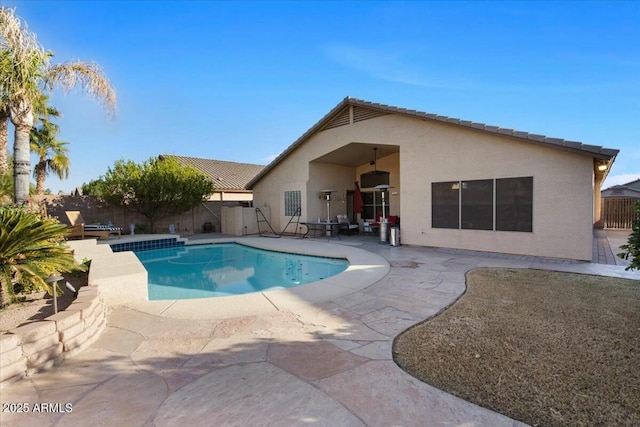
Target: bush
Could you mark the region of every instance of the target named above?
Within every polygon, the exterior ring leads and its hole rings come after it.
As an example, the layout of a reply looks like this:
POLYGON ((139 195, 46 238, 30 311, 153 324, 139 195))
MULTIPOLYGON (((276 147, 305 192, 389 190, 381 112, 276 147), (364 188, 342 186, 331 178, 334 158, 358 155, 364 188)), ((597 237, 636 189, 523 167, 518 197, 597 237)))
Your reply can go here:
POLYGON ((67 233, 67 226, 54 219, 41 217, 38 213, 30 211, 28 207, 0 206, 0 308, 14 301, 16 288, 27 291, 42 291, 53 292, 52 286, 44 281, 52 274, 59 274, 70 272, 87 270, 84 264, 76 264, 73 256, 64 239, 67 233))
POLYGON ((186 212, 206 200, 214 191, 214 186, 210 179, 194 167, 181 165, 175 158, 161 156, 157 158, 152 158, 140 164, 131 161, 119 160, 110 168, 102 179, 90 183, 85 188, 113 205, 121 205, 132 211, 140 214, 148 219, 148 232, 153 233, 157 221, 168 216, 174 215, 186 212))
POLYGON ((631 259, 631 264, 625 269, 628 270, 635 269, 640 271, 640 202, 636 202, 635 209, 636 216, 632 224, 632 231, 628 239, 627 244, 621 246, 622 252, 616 255, 619 257, 626 260, 631 259))

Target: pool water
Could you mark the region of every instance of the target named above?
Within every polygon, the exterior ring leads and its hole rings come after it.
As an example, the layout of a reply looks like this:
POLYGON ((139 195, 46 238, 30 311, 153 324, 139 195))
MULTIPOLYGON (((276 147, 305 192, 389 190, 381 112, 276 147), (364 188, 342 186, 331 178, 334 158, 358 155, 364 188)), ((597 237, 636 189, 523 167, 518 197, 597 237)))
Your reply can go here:
POLYGON ((182 299, 201 298, 244 294, 269 290, 289 288, 317 281, 337 274, 345 270, 349 265, 346 259, 318 257, 263 250, 234 243, 223 244, 196 245, 134 252, 148 272, 148 292, 150 300, 182 299))

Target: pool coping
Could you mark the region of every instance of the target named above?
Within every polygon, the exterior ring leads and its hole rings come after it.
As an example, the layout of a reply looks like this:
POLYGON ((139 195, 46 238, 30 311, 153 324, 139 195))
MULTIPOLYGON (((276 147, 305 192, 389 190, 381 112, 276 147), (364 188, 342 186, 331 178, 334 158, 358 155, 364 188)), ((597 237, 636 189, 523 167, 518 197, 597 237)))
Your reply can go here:
MULTIPOLYGON (((390 265, 383 257, 353 246, 299 238, 222 237, 185 242, 185 246, 212 243, 238 243, 260 249, 318 256, 344 258, 349 261, 349 267, 342 273, 316 282, 286 289, 279 289, 242 295, 175 300, 148 300, 147 272, 133 252, 121 252, 113 253, 107 245, 99 244, 94 240, 69 242, 77 259, 92 258, 88 284, 99 286, 106 303, 111 307, 122 306, 158 316, 183 319, 222 319, 288 311, 299 315, 311 306, 356 292, 372 285, 388 274, 390 265)), ((163 235, 154 235, 147 237, 159 238, 163 235)))

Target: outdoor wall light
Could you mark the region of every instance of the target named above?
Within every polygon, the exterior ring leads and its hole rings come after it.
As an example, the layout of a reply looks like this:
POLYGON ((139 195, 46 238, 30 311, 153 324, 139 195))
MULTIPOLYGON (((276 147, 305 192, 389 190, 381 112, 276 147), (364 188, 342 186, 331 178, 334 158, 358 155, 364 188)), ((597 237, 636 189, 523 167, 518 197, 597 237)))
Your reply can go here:
POLYGON ((598 171, 603 172, 607 170, 607 164, 605 163, 601 164, 599 164, 598 167, 598 171))

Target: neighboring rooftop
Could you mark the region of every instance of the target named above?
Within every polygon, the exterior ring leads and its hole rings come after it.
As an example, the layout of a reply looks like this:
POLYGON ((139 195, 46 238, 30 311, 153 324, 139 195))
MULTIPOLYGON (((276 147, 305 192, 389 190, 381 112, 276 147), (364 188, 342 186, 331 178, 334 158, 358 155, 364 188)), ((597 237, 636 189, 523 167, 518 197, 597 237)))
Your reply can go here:
POLYGON ((619 150, 562 139, 505 128, 444 116, 371 102, 350 97, 346 97, 335 107, 285 150, 259 173, 247 184, 249 189, 289 153, 315 133, 327 129, 347 124, 348 113, 344 113, 350 105, 362 109, 357 115, 363 120, 387 114, 399 114, 425 120, 434 121, 514 138, 532 143, 543 144, 555 148, 592 156, 605 161, 611 160, 618 154, 619 150))
POLYGON ((640 179, 638 179, 624 184, 616 185, 612 186, 602 190, 602 197, 619 197, 624 196, 636 198, 640 198, 640 179))
POLYGON ((174 158, 181 164, 187 166, 192 166, 209 176, 212 181, 217 192, 235 190, 235 191, 246 190, 247 183, 257 175, 264 167, 264 165, 260 165, 217 160, 164 154, 159 156, 161 158, 174 158))

